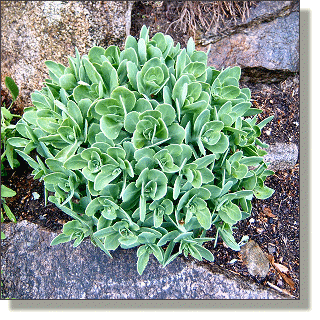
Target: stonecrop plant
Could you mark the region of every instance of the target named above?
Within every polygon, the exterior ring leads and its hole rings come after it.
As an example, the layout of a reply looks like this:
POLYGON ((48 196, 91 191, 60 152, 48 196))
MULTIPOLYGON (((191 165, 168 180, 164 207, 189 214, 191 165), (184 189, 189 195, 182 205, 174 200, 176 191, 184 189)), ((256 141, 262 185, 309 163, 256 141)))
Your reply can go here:
POLYGON ((272 196, 273 190, 264 185, 266 177, 272 174, 263 160, 265 144, 258 140, 263 126, 272 119, 272 116, 257 124, 257 115, 262 111, 252 107, 250 89, 239 89, 240 67, 233 67, 219 71, 207 64, 207 53, 195 50, 194 42, 191 37, 186 48, 180 48, 169 35, 157 33, 150 40, 148 28, 144 26, 141 30, 139 39, 129 36, 122 51, 116 46, 94 47, 81 58, 76 48, 76 57, 69 57, 69 67, 47 60, 50 79, 45 80, 45 86, 32 94, 33 106, 26 108, 22 119, 17 123, 16 129, 22 137, 12 137, 9 142, 34 170, 34 178, 44 180, 45 197, 74 219, 63 226, 63 232, 52 241, 52 245, 70 241, 77 247, 86 236, 107 254, 119 247, 126 249, 137 247, 137 271, 142 274, 152 254, 164 267, 180 254, 190 255, 199 260, 213 261, 213 254, 202 245, 206 242, 215 240, 215 245, 219 236, 232 249, 239 250, 241 244, 235 241, 233 230, 237 222, 250 216, 252 198, 264 199, 272 196), (214 238, 205 237, 210 228, 217 233, 214 238))

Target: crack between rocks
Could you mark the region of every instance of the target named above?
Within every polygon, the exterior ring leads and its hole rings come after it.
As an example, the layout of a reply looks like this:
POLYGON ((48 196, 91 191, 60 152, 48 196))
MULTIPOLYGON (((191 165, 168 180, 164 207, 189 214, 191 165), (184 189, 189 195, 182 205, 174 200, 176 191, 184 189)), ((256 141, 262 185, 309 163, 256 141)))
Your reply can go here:
POLYGON ((291 13, 295 12, 299 12, 299 8, 295 8, 296 3, 294 2, 284 7, 276 13, 272 13, 266 16, 262 17, 257 17, 251 20, 250 22, 239 25, 233 26, 235 27, 228 28, 222 31, 222 34, 218 35, 211 35, 213 36, 207 35, 209 39, 203 40, 196 40, 197 44, 204 46, 215 43, 223 39, 239 33, 246 29, 253 28, 260 24, 268 23, 282 17, 288 17, 291 13))

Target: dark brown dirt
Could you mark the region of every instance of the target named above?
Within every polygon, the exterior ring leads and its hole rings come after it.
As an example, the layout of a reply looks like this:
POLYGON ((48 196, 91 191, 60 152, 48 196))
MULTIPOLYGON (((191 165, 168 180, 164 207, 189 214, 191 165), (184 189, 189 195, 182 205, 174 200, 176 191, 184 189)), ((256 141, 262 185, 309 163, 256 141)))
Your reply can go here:
MULTIPOLYGON (((257 242, 263 251, 273 257, 275 262, 288 268, 288 272, 284 278, 272 267, 263 282, 272 284, 291 293, 294 297, 299 298, 299 259, 300 255, 299 232, 299 161, 293 169, 276 172, 274 176, 268 178, 266 184, 275 190, 273 196, 266 200, 253 200, 253 209, 251 217, 237 224, 234 233, 237 242, 244 235, 257 242), (293 285, 289 280, 293 279, 293 285)), ((241 83, 241 87, 249 87, 252 93, 253 105, 264 110, 259 116, 260 120, 274 114, 274 120, 264 128, 261 139, 267 143, 284 142, 291 142, 299 145, 299 75, 289 77, 280 83, 267 84, 255 83, 241 83)), ((60 230, 65 222, 71 219, 50 203, 45 207, 43 193, 43 183, 33 180, 31 174, 32 170, 20 159, 21 165, 14 172, 7 167, 7 176, 2 179, 2 183, 17 191, 17 195, 6 202, 10 207, 17 220, 27 220, 41 225, 53 231, 60 230), (37 200, 33 199, 32 192, 37 192, 41 197, 37 200)), ((164 5, 157 7, 147 2, 136 2, 133 9, 131 34, 137 37, 142 25, 150 26, 150 37, 157 32, 166 33, 169 26, 177 18, 177 13, 169 7, 164 5)), ((207 243, 206 247, 213 252, 215 259, 215 264, 231 272, 252 278, 249 274, 238 253, 224 246, 223 242, 219 240, 215 249, 212 243, 207 243)), ((175 42, 180 42, 183 48, 186 44, 190 35, 169 28, 167 34, 171 35, 175 42)), ((10 103, 4 91, 0 91, 4 103, 10 103)), ((210 231, 207 236, 215 236, 214 232, 210 231)), ((260 283, 261 279, 253 278, 260 283)))

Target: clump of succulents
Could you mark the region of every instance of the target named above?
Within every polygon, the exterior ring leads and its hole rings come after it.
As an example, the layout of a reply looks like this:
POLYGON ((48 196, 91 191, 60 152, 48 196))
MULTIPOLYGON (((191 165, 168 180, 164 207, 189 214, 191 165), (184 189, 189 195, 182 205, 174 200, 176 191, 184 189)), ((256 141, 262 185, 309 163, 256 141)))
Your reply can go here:
POLYGON ((141 31, 139 40, 129 35, 122 51, 116 46, 92 48, 87 55, 70 57, 68 67, 52 61, 46 61, 50 78, 45 81, 45 86, 32 94, 33 106, 26 108, 23 117, 15 127, 22 137, 12 137, 9 142, 34 170, 34 178, 44 180, 46 198, 74 219, 63 226, 63 232, 52 241, 52 245, 74 240, 74 246, 79 245, 85 237, 90 237, 93 243, 109 255, 114 249, 139 247, 137 267, 139 274, 143 272, 152 253, 164 267, 180 254, 191 255, 197 259, 213 260, 212 254, 202 243, 220 238, 232 249, 239 250, 240 246, 233 237, 233 229, 237 222, 248 217, 252 208, 251 201, 253 197, 264 199, 272 195, 273 190, 264 185, 265 178, 272 173, 263 160, 265 146, 259 139, 263 127, 271 118, 257 124, 257 115, 262 111, 252 107, 250 89, 239 89, 240 67, 234 67, 219 71, 207 64, 207 53, 195 50, 194 41, 190 38, 187 47, 182 49, 179 43, 175 45, 170 36, 158 32, 150 40, 148 29, 144 26, 141 31), (210 229, 217 231, 215 238, 206 238, 206 232, 210 229), (36 158, 29 155, 34 149, 37 154, 36 158))

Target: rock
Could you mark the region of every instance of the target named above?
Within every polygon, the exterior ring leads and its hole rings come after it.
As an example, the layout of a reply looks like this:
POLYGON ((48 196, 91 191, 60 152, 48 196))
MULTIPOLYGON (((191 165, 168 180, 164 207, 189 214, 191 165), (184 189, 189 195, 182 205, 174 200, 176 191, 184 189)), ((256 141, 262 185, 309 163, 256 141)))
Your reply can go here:
POLYGON ((112 260, 98 248, 93 246, 90 241, 86 239, 75 249, 70 242, 51 247, 50 243, 57 234, 47 231, 36 225, 25 221, 15 223, 3 224, 2 229, 8 238, 2 242, 1 262, 3 289, 3 298, 30 299, 285 299, 289 297, 242 277, 224 271, 212 263, 198 263, 192 259, 178 258, 164 268, 152 257, 147 267, 141 277, 136 270, 136 264, 137 258, 135 249, 125 250, 121 249, 114 251, 112 260))
POLYGON ((265 278, 269 271, 270 266, 269 261, 264 253, 256 242, 252 240, 250 240, 250 241, 241 247, 240 253, 243 261, 247 268, 249 273, 253 276, 257 276, 263 278, 265 278))
POLYGON ((276 248, 274 244, 270 243, 268 243, 268 251, 270 255, 271 253, 271 255, 275 253, 276 252, 276 248))
POLYGON ((250 16, 243 22, 237 22, 235 26, 221 30, 216 34, 209 31, 199 39, 197 49, 207 51, 208 46, 211 42, 211 47, 208 59, 208 64, 220 69, 235 65, 240 66, 243 70, 243 80, 268 81, 276 81, 284 79, 283 74, 287 75, 299 71, 299 8, 296 1, 261 1, 255 8, 251 9, 250 16))
POLYGON ((279 17, 288 15, 293 11, 298 11, 298 1, 260 1, 260 2, 250 7, 248 15, 244 18, 233 19, 229 19, 223 23, 220 22, 220 25, 204 32, 198 32, 198 37, 195 41, 200 45, 205 46, 211 43, 215 43, 223 38, 235 33, 239 32, 245 29, 262 23, 271 21, 279 17))
POLYGON ((275 171, 283 170, 287 170, 293 168, 297 162, 299 153, 299 150, 296 144, 292 143, 278 143, 271 145, 265 150, 269 153, 264 156, 264 161, 269 163, 268 169, 275 171))
POLYGON ((15 81, 20 89, 20 96, 16 102, 21 106, 28 106, 31 100, 29 95, 34 91, 42 88, 44 80, 49 76, 44 62, 49 59, 67 65, 69 56, 75 56, 75 47, 77 47, 81 55, 86 54, 92 46, 103 46, 116 45, 123 46, 130 29, 132 2, 111 1, 4 1, 1 4, 1 84, 3 84, 6 76, 11 76, 15 81))

